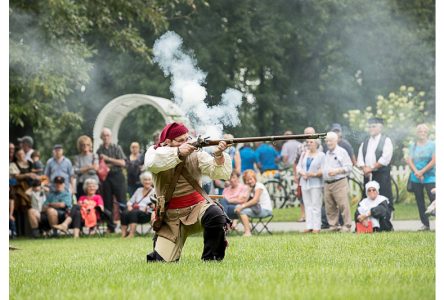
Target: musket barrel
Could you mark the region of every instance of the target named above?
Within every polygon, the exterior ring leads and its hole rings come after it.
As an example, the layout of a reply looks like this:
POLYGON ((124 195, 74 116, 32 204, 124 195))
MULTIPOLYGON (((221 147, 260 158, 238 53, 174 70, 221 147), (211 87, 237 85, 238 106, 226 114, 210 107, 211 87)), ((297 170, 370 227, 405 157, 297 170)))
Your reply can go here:
POLYGON ((308 139, 314 139, 325 138, 326 133, 318 133, 314 134, 308 134, 292 135, 270 136, 252 137, 248 137, 228 139, 213 140, 207 139, 204 140, 201 146, 209 146, 218 145, 220 141, 224 141, 228 144, 246 143, 250 142, 273 141, 289 140, 308 139))

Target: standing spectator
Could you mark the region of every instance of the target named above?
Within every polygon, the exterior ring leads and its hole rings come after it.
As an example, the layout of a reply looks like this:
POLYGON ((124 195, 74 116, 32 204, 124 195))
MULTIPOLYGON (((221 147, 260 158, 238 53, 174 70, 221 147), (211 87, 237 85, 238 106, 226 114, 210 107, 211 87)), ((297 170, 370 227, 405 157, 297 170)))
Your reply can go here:
POLYGON ((258 142, 256 143, 257 147, 255 151, 257 165, 261 173, 270 173, 274 176, 274 172, 278 170, 277 162, 279 159, 279 154, 275 148, 268 144, 266 143, 258 142), (266 172, 269 171, 271 172, 266 172))
POLYGON ((238 214, 243 225, 244 229, 244 236, 248 237, 251 236, 251 231, 249 217, 262 218, 268 217, 272 215, 272 205, 270 196, 266 188, 262 183, 257 181, 256 177, 256 173, 252 170, 248 170, 243 173, 243 180, 250 189, 250 195, 247 202, 237 205, 234 212, 238 214))
POLYGON ((28 211, 28 219, 30 224, 32 236, 34 238, 38 238, 40 235, 39 224, 41 220, 41 214, 43 206, 46 200, 46 192, 40 181, 41 180, 33 180, 32 187, 27 190, 27 194, 31 197, 31 207, 28 211))
POLYGON ((44 166, 40 159, 40 152, 36 150, 35 149, 31 155, 32 165, 32 172, 38 175, 43 175, 44 170, 44 166))
POLYGON ((142 182, 143 186, 137 189, 131 198, 127 203, 127 210, 122 213, 121 222, 121 233, 123 238, 132 238, 135 236, 137 224, 142 224, 150 222, 151 216, 154 206, 155 205, 151 202, 151 198, 154 194, 153 181, 151 172, 145 172, 140 175, 140 181, 142 182), (129 226, 129 234, 128 231, 128 224, 129 226))
POLYGON ((140 146, 138 142, 133 142, 130 146, 130 154, 129 159, 126 160, 127 178, 128 192, 131 197, 138 188, 142 187, 140 180, 140 176, 141 172, 144 162, 144 156, 140 152, 140 146))
POLYGON ((53 231, 53 236, 57 236, 57 230, 67 233, 68 227, 71 224, 72 220, 70 216, 70 210, 72 206, 72 196, 65 187, 65 178, 62 176, 56 176, 53 181, 55 186, 55 189, 49 193, 47 198, 43 205, 41 217, 42 228, 46 231, 52 229, 53 231))
POLYGON ((343 137, 342 132, 342 128, 340 124, 336 123, 333 123, 330 131, 335 132, 338 136, 338 145, 346 150, 348 154, 349 155, 353 165, 357 164, 356 163, 356 157, 354 153, 353 148, 350 142, 344 138, 343 137))
POLYGON ((323 168, 324 187, 325 207, 328 221, 331 231, 336 231, 340 230, 344 232, 350 232, 352 223, 351 220, 349 199, 348 198, 348 184, 347 177, 352 169, 352 163, 348 154, 345 149, 337 145, 338 141, 338 137, 336 133, 332 132, 328 132, 325 140, 328 150, 325 157, 323 168), (344 222, 344 226, 339 226, 339 216, 338 212, 340 212, 344 222))
MULTIPOLYGON (((302 154, 303 153, 308 150, 306 141, 302 142, 304 143, 301 143, 297 150, 296 156, 293 165, 293 169, 294 179, 295 183, 300 184, 300 179, 297 173, 297 166, 299 162, 300 158, 302 154)), ((302 193, 298 198, 298 199, 300 203, 300 218, 297 222, 305 222, 305 210, 303 197, 302 193)), ((304 130, 304 134, 315 134, 316 132, 314 128, 312 127, 306 127, 304 130)), ((322 146, 320 146, 320 151, 322 151, 322 146)))
MULTIPOLYGON (((103 128, 101 135, 102 143, 97 151, 99 158, 104 160, 110 168, 108 175, 102 186, 105 208, 113 213, 113 195, 117 201, 124 205, 126 204, 126 190, 125 179, 122 170, 125 166, 126 157, 119 145, 112 143, 112 134, 111 130, 107 128, 103 128)), ((115 226, 108 226, 108 232, 115 232, 115 226)))
POLYGON ((15 208, 20 210, 23 208, 28 208, 31 204, 31 200, 29 196, 25 193, 31 185, 34 180, 39 179, 39 176, 32 172, 32 162, 26 159, 25 153, 23 149, 17 148, 14 161, 9 165, 9 174, 11 179, 14 179, 15 183, 12 187, 13 193, 15 196, 15 208))
POLYGON ((373 232, 388 231, 392 231, 393 227, 390 221, 391 214, 391 210, 389 208, 389 202, 387 198, 383 196, 379 195, 379 191, 380 185, 375 181, 369 181, 365 187, 367 197, 360 201, 358 205, 357 209, 355 213, 355 219, 358 228, 358 223, 361 223, 364 227, 368 227, 371 222, 371 227, 373 232))
POLYGON ((18 140, 21 145, 20 147, 24 150, 26 157, 27 160, 31 161, 31 154, 33 153, 34 149, 32 148, 33 144, 33 138, 29 136, 25 136, 23 137, 18 139, 18 140))
POLYGON ((77 143, 77 147, 79 154, 74 157, 74 171, 77 179, 76 194, 77 200, 87 192, 83 188, 84 183, 87 179, 91 178, 99 182, 99 179, 97 174, 98 168, 98 161, 99 163, 98 155, 92 152, 92 141, 90 137, 83 135, 78 138, 77 143))
POLYGON ((239 151, 241 159, 241 173, 249 169, 254 170, 256 169, 255 164, 256 166, 256 157, 255 152, 252 148, 251 144, 249 143, 245 143, 240 149, 239 151))
MULTIPOLYGON (((292 167, 296 159, 299 149, 302 145, 299 141, 295 140, 288 140, 283 144, 281 152, 281 155, 284 168, 288 168, 292 167)), ((284 135, 293 135, 292 131, 289 130, 284 133, 284 135)))
POLYGON ((51 183, 50 187, 50 191, 55 191, 55 186, 54 179, 60 176, 64 178, 64 183, 63 185, 67 192, 73 194, 74 184, 74 171, 70 160, 64 156, 63 147, 60 143, 53 146, 53 157, 49 159, 46 164, 45 173, 51 183))
POLYGON ((419 124, 416 129, 416 142, 410 146, 407 162, 411 170, 410 178, 417 204, 420 218, 423 225, 420 230, 430 230, 430 226, 428 218, 425 213, 426 210, 424 194, 424 188, 431 203, 435 200, 435 194, 431 192, 435 187, 436 182, 435 171, 436 158, 435 157, 435 142, 428 138, 429 129, 426 124, 419 124))
MULTIPOLYGON (((384 120, 380 118, 370 118, 368 122, 369 135, 360 146, 358 153, 357 166, 363 170, 364 174, 364 185, 371 180, 377 181, 380 185, 380 194, 388 198, 390 205, 390 210, 394 210, 391 184, 390 165, 393 153, 393 145, 391 139, 382 133, 384 120)), ((365 198, 365 190, 363 196, 365 198)))
POLYGON ((13 143, 9 143, 9 163, 13 162, 14 158, 15 150, 15 145, 13 143))
POLYGON ((306 227, 305 232, 319 233, 321 228, 321 212, 323 200, 323 191, 322 168, 325 155, 322 151, 318 151, 320 144, 319 140, 310 139, 306 141, 308 149, 302 154, 297 166, 297 172, 300 177, 300 183, 305 205, 306 227))

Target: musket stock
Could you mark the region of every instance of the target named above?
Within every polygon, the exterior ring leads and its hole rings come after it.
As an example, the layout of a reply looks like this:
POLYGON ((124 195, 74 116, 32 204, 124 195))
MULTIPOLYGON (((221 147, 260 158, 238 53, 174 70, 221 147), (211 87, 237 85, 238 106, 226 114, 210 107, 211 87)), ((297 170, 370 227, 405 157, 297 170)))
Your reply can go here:
POLYGON ((288 140, 311 139, 322 139, 326 137, 326 133, 318 133, 314 134, 308 134, 292 135, 270 136, 252 137, 248 137, 228 139, 213 139, 198 137, 197 140, 189 143, 198 148, 218 145, 220 141, 224 141, 228 144, 233 144, 253 142, 257 142, 270 141, 272 142, 277 141, 288 140))

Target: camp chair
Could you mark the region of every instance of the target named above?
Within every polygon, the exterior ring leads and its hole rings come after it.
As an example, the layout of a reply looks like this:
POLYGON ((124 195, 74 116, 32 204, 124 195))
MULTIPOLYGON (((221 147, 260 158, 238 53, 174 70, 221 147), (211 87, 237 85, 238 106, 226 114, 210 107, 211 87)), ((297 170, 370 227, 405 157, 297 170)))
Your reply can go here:
POLYGON ((249 217, 250 222, 252 227, 251 230, 251 231, 254 235, 254 233, 261 234, 265 229, 271 236, 272 232, 269 230, 268 225, 273 218, 273 214, 270 215, 265 217, 258 218, 260 217, 249 217))

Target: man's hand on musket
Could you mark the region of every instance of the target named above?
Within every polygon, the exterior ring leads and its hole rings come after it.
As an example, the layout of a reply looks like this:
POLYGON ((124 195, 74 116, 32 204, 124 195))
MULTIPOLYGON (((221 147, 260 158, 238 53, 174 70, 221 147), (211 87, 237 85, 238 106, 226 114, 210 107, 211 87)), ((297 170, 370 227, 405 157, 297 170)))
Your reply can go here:
POLYGON ((213 153, 215 157, 219 157, 222 156, 223 151, 224 151, 230 146, 224 141, 220 141, 215 150, 213 153))
POLYGON ((179 153, 179 157, 185 157, 189 155, 194 152, 197 148, 192 145, 187 143, 182 143, 178 148, 179 153))

